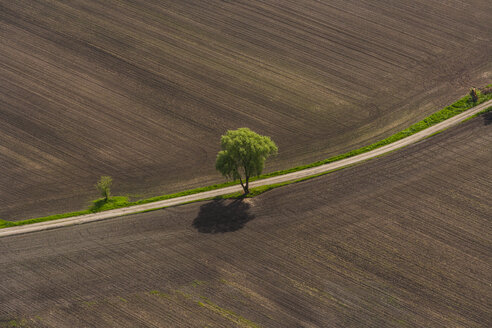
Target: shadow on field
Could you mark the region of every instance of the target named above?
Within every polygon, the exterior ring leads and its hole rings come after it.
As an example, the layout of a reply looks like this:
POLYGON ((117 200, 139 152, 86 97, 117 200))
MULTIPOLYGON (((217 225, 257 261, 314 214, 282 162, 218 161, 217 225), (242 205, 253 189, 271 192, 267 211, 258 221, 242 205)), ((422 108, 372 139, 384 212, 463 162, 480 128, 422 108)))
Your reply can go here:
POLYGON ((492 124, 492 111, 488 111, 490 112, 485 113, 483 117, 484 117, 484 125, 487 125, 492 124))
POLYGON ((241 229, 248 221, 252 220, 256 217, 249 213, 250 205, 241 199, 234 200, 215 200, 207 203, 201 206, 198 215, 194 220, 192 224, 200 233, 222 233, 235 231, 241 229))

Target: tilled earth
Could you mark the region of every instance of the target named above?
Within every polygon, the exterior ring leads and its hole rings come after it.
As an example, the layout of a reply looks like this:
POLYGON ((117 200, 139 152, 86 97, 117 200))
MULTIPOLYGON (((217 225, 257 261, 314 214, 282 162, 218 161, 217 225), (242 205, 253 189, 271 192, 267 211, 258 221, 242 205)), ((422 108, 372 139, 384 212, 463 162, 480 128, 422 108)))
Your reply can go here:
POLYGON ((490 327, 492 302, 491 276, 492 232, 492 116, 488 114, 471 120, 435 136, 381 158, 311 180, 272 190, 253 199, 203 202, 88 224, 0 239, 0 327, 24 326, 43 327, 390 327, 490 327))
POLYGON ((100 175, 111 175, 115 181, 114 192, 138 198, 223 182, 213 167, 221 136, 226 130, 244 126, 271 137, 279 144, 280 154, 267 165, 270 171, 288 168, 326 158, 380 139, 404 128, 462 96, 473 85, 480 86, 491 81, 492 30, 490 26, 492 3, 487 0, 455 1, 377 1, 251 0, 247 1, 199 0, 104 0, 49 1, 45 0, 5 0, 0 2, 0 219, 17 220, 86 208, 90 200, 97 198, 94 185, 100 175))

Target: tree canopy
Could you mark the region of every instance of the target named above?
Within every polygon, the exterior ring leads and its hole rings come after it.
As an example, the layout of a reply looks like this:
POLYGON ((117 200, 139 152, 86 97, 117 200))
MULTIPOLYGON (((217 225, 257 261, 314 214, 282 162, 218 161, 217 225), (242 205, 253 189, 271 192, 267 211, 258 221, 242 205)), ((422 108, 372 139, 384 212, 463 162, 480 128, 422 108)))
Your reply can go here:
POLYGON ((100 192, 101 196, 103 196, 105 201, 109 201, 108 200, 110 196, 110 190, 112 183, 112 178, 109 176, 101 176, 99 181, 98 181, 96 185, 96 189, 100 192))
POLYGON ((229 130, 226 134, 221 137, 221 151, 218 153, 216 161, 216 168, 220 173, 226 177, 234 180, 238 179, 243 187, 245 194, 249 193, 249 181, 251 177, 260 175, 264 168, 265 161, 269 156, 277 153, 278 149, 274 142, 267 136, 262 136, 252 131, 248 128, 240 128, 236 130, 229 130))

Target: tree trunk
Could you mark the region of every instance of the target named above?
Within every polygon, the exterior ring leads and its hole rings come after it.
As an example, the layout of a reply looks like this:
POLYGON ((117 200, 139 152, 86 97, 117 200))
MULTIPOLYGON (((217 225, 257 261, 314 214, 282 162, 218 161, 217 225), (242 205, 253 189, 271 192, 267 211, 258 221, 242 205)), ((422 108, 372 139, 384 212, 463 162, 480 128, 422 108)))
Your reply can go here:
POLYGON ((246 177, 246 183, 244 184, 241 177, 240 179, 239 177, 240 183, 244 191, 244 194, 248 194, 249 192, 248 186, 249 182, 249 177, 246 177))

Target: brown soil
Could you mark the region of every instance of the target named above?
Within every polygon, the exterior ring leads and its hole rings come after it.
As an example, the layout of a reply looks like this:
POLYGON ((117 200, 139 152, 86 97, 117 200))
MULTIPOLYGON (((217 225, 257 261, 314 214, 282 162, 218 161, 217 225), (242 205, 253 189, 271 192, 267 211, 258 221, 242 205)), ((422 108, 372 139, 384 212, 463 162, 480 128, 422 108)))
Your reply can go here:
POLYGON ((280 146, 280 155, 267 165, 270 171, 308 163, 370 143, 405 127, 465 94, 472 85, 481 86, 491 79, 490 2, 485 0, 462 2, 414 2, 332 1, 328 4, 317 1, 203 1, 199 0, 177 1, 50 1, 15 0, 0 3, 0 145, 0 218, 16 220, 85 208, 88 201, 98 196, 93 186, 100 175, 111 175, 115 181, 114 193, 139 197, 166 193, 224 181, 213 169, 220 136, 228 129, 245 126, 272 137, 280 146))
POLYGON ((39 327, 233 327, 491 327, 491 294, 492 178, 490 167, 492 160, 492 115, 474 119, 433 137, 384 157, 312 180, 273 190, 251 200, 203 202, 78 226, 0 239, 0 327, 14 323, 39 327))

